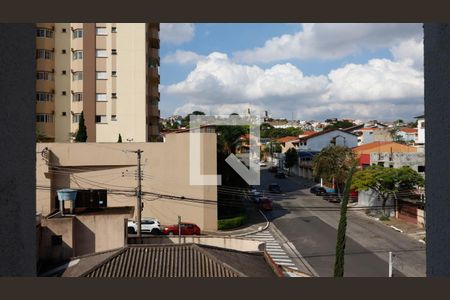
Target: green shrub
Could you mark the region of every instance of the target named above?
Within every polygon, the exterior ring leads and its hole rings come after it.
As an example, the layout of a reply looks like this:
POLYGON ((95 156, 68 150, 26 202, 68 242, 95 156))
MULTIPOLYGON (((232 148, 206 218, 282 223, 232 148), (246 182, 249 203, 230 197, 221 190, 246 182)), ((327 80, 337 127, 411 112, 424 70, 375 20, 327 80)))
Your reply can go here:
POLYGON ((246 220, 246 215, 244 214, 238 216, 226 219, 218 220, 218 229, 220 230, 224 230, 229 229, 236 228, 242 225, 243 225, 246 220))
POLYGON ((383 215, 378 219, 381 221, 389 221, 390 220, 389 216, 385 215, 383 215))

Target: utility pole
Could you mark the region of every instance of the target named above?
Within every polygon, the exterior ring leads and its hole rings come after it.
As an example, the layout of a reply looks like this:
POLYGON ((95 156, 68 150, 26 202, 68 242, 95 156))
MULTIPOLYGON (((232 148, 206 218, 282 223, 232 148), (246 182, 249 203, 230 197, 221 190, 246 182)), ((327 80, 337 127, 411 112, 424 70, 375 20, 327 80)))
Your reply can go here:
POLYGON ((179 243, 177 244, 181 244, 181 216, 178 216, 178 229, 179 243))
POLYGON ((393 254, 390 250, 389 255, 389 277, 393 277, 393 254))
POLYGON ((137 207, 136 205, 137 212, 137 216, 136 220, 137 224, 137 235, 140 239, 141 237, 141 223, 142 215, 141 217, 142 211, 142 180, 141 159, 141 155, 144 151, 140 149, 136 150, 138 151, 130 151, 137 154, 138 160, 138 171, 137 178, 138 182, 137 191, 136 196, 137 194, 137 207))

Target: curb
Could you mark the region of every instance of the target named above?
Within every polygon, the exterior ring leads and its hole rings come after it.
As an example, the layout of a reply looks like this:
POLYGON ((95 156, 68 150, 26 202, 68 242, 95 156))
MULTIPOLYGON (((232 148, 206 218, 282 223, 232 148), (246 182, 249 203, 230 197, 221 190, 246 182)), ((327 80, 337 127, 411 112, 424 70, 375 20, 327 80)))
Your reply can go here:
POLYGON ((261 226, 256 230, 254 231, 242 233, 241 234, 229 235, 231 237, 239 237, 248 235, 252 234, 266 230, 269 226, 270 223, 264 213, 260 210, 258 211, 262 214, 266 221, 266 224, 262 229, 261 226))

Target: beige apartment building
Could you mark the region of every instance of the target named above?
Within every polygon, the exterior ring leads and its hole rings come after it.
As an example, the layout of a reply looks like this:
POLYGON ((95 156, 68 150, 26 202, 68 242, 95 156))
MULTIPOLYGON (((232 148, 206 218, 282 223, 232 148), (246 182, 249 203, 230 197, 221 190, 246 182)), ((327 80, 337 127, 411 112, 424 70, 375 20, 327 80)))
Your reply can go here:
MULTIPOLYGON (((57 210, 57 203, 56 190, 68 188, 79 190, 94 189, 107 189, 107 208, 114 208, 126 206, 135 207, 137 202, 135 192, 137 185, 137 155, 131 151, 142 150, 142 179, 143 202, 142 217, 157 217, 163 225, 177 224, 179 215, 184 222, 192 222, 198 225, 202 231, 217 231, 217 185, 190 185, 190 173, 191 163, 189 150, 190 140, 190 132, 168 134, 164 143, 36 143, 36 212, 45 217, 57 210)), ((200 174, 217 174, 216 134, 211 132, 203 132, 200 138, 200 174)))
POLYGON ((141 142, 156 141, 159 136, 159 27, 159 23, 37 23, 36 38, 36 129, 41 141, 56 142, 71 142, 77 130, 81 112, 83 112, 88 137, 87 142, 117 142, 120 133, 123 142, 141 142))

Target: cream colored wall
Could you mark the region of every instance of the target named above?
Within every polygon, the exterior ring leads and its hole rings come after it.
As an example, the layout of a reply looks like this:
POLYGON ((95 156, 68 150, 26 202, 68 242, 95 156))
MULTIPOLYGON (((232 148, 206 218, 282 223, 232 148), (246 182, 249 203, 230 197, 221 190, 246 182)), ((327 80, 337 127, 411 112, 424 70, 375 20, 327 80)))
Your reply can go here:
POLYGON ((70 141, 69 137, 69 133, 71 130, 71 124, 72 120, 71 113, 71 70, 72 52, 70 51, 71 47, 71 38, 70 23, 55 23, 55 83, 55 113, 54 117, 55 125, 55 142, 66 142, 70 141), (61 49, 66 49, 66 54, 62 54, 61 49), (66 70, 66 75, 62 75, 62 70, 66 70), (66 28, 66 32, 62 33, 62 28, 66 28), (62 116, 62 112, 66 112, 66 116, 62 116), (67 95, 61 95, 64 90, 67 95))
POLYGON ((76 217, 77 221, 74 230, 75 237, 74 242, 75 247, 74 252, 76 256, 118 248, 125 246, 125 219, 132 217, 127 214, 108 214, 106 215, 80 215, 76 217))
MULTIPOLYGON (((117 121, 111 121, 111 113, 112 109, 111 100, 109 100, 107 108, 107 124, 96 124, 97 142, 116 142, 120 133, 124 142, 128 139, 133 139, 133 142, 146 142, 146 136, 146 51, 145 47, 146 45, 145 32, 146 28, 144 23, 116 23, 117 30, 115 42, 117 51, 115 58, 117 66, 116 91, 118 99, 116 109, 117 121)), ((108 23, 108 32, 107 45, 112 45, 110 25, 108 23)), ((110 76, 112 65, 112 55, 109 55, 107 66, 110 76)), ((112 88, 112 83, 108 79, 108 99, 110 99, 112 88)))
MULTIPOLYGON (((59 143, 37 144, 37 152, 48 146, 52 153, 50 163, 59 166, 70 166, 66 169, 59 169, 58 173, 54 173, 54 180, 50 181, 43 176, 47 166, 38 153, 37 155, 37 185, 50 186, 51 181, 54 185, 54 189, 63 188, 94 188, 105 187, 116 190, 133 190, 137 184, 134 174, 137 168, 137 155, 128 151, 143 150, 142 159, 144 178, 142 185, 143 191, 161 194, 212 200, 212 204, 198 203, 189 202, 185 200, 175 200, 149 195, 145 195, 142 217, 156 217, 165 225, 177 223, 177 217, 181 216, 183 221, 195 222, 202 230, 213 231, 217 229, 217 186, 191 186, 189 182, 189 133, 169 134, 164 143, 79 143, 67 144, 59 143), (83 172, 82 168, 89 169, 83 172), (69 180, 68 184, 63 184, 69 180)), ((216 135, 212 133, 202 133, 202 169, 205 174, 216 174, 216 135)), ((136 199, 134 195, 127 196, 108 193, 108 206, 136 206, 136 199)), ((51 212, 50 191, 37 189, 37 210, 45 215, 51 212)))

